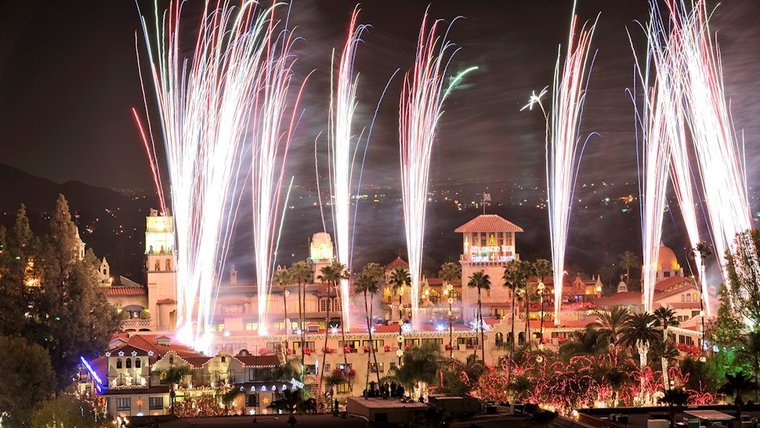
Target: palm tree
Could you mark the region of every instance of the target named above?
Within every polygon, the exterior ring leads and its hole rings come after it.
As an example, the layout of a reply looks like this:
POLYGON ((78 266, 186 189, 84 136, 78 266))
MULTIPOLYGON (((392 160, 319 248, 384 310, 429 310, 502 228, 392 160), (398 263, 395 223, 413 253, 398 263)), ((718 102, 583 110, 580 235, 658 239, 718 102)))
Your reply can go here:
MULTIPOLYGON (((287 339, 287 337, 290 329, 288 316, 287 311, 287 298, 288 292, 287 287, 291 281, 291 276, 289 271, 285 268, 279 267, 274 273, 272 282, 278 285, 283 294, 284 312, 284 318, 285 334, 287 339)), ((288 346, 288 342, 286 338, 286 349, 288 346)))
MULTIPOLYGON (((651 345, 661 340, 661 336, 657 328, 657 320, 654 315, 648 312, 638 314, 632 314, 628 316, 621 329, 620 334, 620 344, 629 348, 635 349, 639 352, 640 366, 642 373, 646 365, 648 352, 651 345)), ((643 394, 644 388, 645 377, 641 375, 641 390, 643 394)))
POLYGON ((453 321, 452 306, 451 304, 453 297, 451 294, 453 289, 452 285, 452 281, 461 278, 461 266, 455 262, 447 261, 441 267, 440 274, 443 280, 445 289, 448 296, 449 311, 448 313, 449 335, 449 346, 450 358, 453 357, 453 321))
POLYGON ((436 380, 439 370, 441 358, 439 345, 432 343, 424 343, 420 346, 414 347, 403 355, 403 364, 397 369, 395 377, 400 383, 409 388, 413 388, 420 383, 427 384, 432 384, 436 380))
POLYGON ((530 272, 530 266, 527 262, 523 262, 519 260, 512 260, 506 265, 503 278, 505 282, 505 286, 511 290, 512 298, 512 329, 511 333, 512 337, 511 344, 511 354, 514 354, 515 344, 515 325, 516 311, 515 313, 516 297, 517 291, 523 289, 527 286, 527 282, 530 272))
POLYGON ((688 392, 681 388, 668 388, 666 387, 663 392, 663 396, 659 399, 660 403, 667 404, 669 411, 669 417, 671 426, 673 426, 675 422, 675 413, 686 405, 689 399, 690 395, 688 392))
MULTIPOLYGON (((331 288, 334 288, 336 292, 336 296, 340 299, 340 295, 338 288, 340 281, 349 277, 345 266, 337 261, 333 261, 330 265, 323 267, 320 271, 319 279, 329 284, 331 288)), ((345 352, 345 348, 347 345, 345 334, 345 326, 341 316, 340 327, 344 350, 343 352, 345 365, 347 366, 347 357, 345 352)), ((343 316, 347 308, 343 306, 347 303, 341 301, 341 315, 343 316)))
POLYGON ((305 284, 310 283, 314 280, 314 272, 308 262, 303 261, 299 261, 292 264, 290 269, 290 274, 292 282, 297 283, 298 287, 299 324, 301 356, 301 381, 305 375, 305 327, 304 323, 305 299, 305 284))
MULTIPOLYGON (((378 284, 383 277, 384 271, 382 267, 377 263, 370 262, 364 266, 358 278, 356 278, 354 285, 354 290, 356 294, 363 294, 368 333, 370 346, 370 354, 368 354, 368 368, 372 368, 370 357, 374 357, 375 368, 378 384, 380 384, 380 378, 372 333, 373 330, 371 320, 372 318, 371 307, 368 302, 368 295, 372 295, 373 299, 379 288, 378 284)), ((369 377, 369 369, 367 372, 367 381, 369 377)))
POLYGON ((616 346, 620 335, 620 331, 629 315, 630 314, 628 308, 614 305, 609 308, 609 311, 596 311, 595 314, 597 320, 588 325, 599 331, 600 339, 605 341, 611 348, 616 346))
MULTIPOLYGON (((342 277, 345 270, 344 266, 336 261, 331 264, 320 268, 320 274, 316 277, 320 282, 327 285, 327 301, 328 299, 325 323, 324 356, 320 373, 320 389, 324 377, 324 373, 327 356, 327 349, 330 327, 330 315, 332 304, 332 290, 342 277)), ((347 366, 347 358, 344 351, 344 362, 347 366)))
POLYGON ((701 320, 702 333, 704 342, 706 335, 704 309, 704 287, 703 287, 705 279, 701 277, 705 270, 705 260, 714 254, 712 248, 706 241, 700 241, 692 251, 700 255, 700 271, 698 277, 700 287, 700 298, 701 320))
POLYGON ((630 268, 637 268, 641 267, 641 262, 637 255, 631 251, 627 251, 621 256, 620 265, 622 268, 626 269, 626 285, 630 286, 630 268))
POLYGON ((489 290, 491 285, 490 276, 481 271, 472 274, 467 285, 471 288, 477 288, 478 296, 477 305, 478 303, 478 320, 481 336, 481 353, 482 361, 485 361, 484 348, 484 329, 482 313, 481 298, 481 290, 489 290))
POLYGON ((668 373, 669 357, 673 352, 664 352, 668 350, 667 344, 668 340, 668 327, 677 327, 679 323, 674 310, 668 307, 659 307, 653 313, 656 319, 656 325, 662 329, 663 341, 663 352, 661 355, 664 388, 669 388, 669 375, 668 373))
POLYGON ((733 403, 736 409, 736 417, 738 421, 741 421, 741 411, 745 403, 742 396, 758 389, 757 383, 755 383, 741 371, 740 371, 735 374, 728 373, 725 375, 726 381, 717 391, 733 398, 733 403))
POLYGON ((558 353, 563 359, 569 361, 572 357, 584 355, 593 355, 602 353, 608 350, 608 346, 605 340, 602 336, 602 331, 593 329, 590 324, 586 329, 573 332, 570 340, 559 346, 558 353))
POLYGON ((170 412, 174 415, 175 399, 175 385, 182 383, 185 377, 192 375, 192 369, 187 365, 181 365, 177 366, 173 366, 159 372, 160 379, 170 385, 170 412))
POLYGON ((399 326, 399 329, 402 323, 402 298, 403 288, 412 283, 410 274, 408 270, 403 268, 397 268, 390 274, 389 282, 392 287, 393 291, 397 293, 398 297, 399 326))
MULTIPOLYGON (((538 278, 540 284, 543 284, 546 277, 550 277, 553 273, 553 269, 552 265, 550 261, 545 259, 536 259, 532 264, 533 271, 534 275, 538 278)), ((541 319, 540 323, 541 327, 541 336, 543 333, 543 299, 543 295, 541 296, 542 302, 541 319)), ((539 292, 543 292, 540 289, 539 292)), ((541 339, 543 340, 543 336, 541 339)))

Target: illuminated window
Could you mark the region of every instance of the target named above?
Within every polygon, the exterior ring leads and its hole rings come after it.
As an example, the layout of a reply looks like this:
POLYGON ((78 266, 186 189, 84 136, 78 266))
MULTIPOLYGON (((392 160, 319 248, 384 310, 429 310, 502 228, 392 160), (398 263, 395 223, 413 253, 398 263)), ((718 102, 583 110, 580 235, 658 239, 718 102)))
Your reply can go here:
POLYGON ((154 271, 159 271, 161 270, 160 265, 160 260, 156 260, 154 266, 154 271))
POLYGON ((691 294, 687 293, 686 294, 686 302, 689 303, 692 301, 691 294))
POLYGON ((131 409, 131 398, 129 397, 124 397, 126 398, 118 397, 120 398, 116 398, 116 410, 119 411, 130 411, 131 409))
POLYGON ((256 331, 258 328, 258 323, 254 322, 249 322, 245 324, 245 329, 249 331, 256 331))
POLYGON ((158 396, 160 397, 149 397, 149 410, 163 410, 163 397, 158 396))
POLYGON ((346 394, 350 392, 350 386, 348 382, 344 382, 337 385, 336 386, 336 393, 341 394, 346 394))
POLYGON ((166 259, 165 264, 167 272, 172 270, 172 266, 171 259, 166 259))

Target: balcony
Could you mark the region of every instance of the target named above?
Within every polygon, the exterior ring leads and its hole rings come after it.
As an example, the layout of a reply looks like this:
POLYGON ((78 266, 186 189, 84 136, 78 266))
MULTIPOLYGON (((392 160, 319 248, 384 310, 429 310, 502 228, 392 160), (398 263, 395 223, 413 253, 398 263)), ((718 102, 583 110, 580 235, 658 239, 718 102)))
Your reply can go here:
POLYGON ((122 321, 122 330, 126 331, 131 330, 138 331, 143 330, 145 331, 150 330, 150 326, 151 320, 142 318, 130 318, 122 321))

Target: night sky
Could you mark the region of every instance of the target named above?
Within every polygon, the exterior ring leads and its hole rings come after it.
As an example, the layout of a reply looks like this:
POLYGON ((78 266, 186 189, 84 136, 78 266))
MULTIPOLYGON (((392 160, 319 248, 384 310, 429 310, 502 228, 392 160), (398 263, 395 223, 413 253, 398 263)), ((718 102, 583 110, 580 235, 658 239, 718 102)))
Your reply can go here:
MULTIPOLYGON (((58 182, 76 180, 110 188, 150 187, 149 169, 130 115, 130 107, 143 105, 135 56, 135 33, 139 25, 137 9, 133 0, 45 2, 3 2, 0 30, 0 125, 2 129, 1 162, 58 182)), ((474 65, 481 67, 447 101, 431 169, 434 181, 447 177, 485 182, 531 176, 542 180, 544 152, 543 119, 539 112, 518 112, 532 91, 550 84, 558 45, 566 41, 572 3, 568 0, 519 1, 452 1, 378 0, 363 3, 359 22, 373 24, 358 52, 355 69, 360 73, 358 126, 368 121, 384 84, 397 68, 404 72, 411 66, 420 20, 430 2, 430 17, 450 20, 460 15, 449 37, 462 48, 452 63, 452 72, 474 65)), ((637 173, 632 107, 625 90, 633 81, 633 57, 625 29, 629 29, 639 50, 644 46, 637 20, 646 20, 647 1, 580 0, 578 13, 582 21, 601 15, 592 47, 598 51, 591 78, 583 126, 584 134, 594 130, 601 135, 592 139, 583 161, 580 180, 632 181, 637 173)), ((307 86, 304 114, 293 152, 297 182, 308 186, 313 180, 313 141, 326 124, 330 50, 341 43, 354 2, 341 0, 319 1, 295 0, 290 21, 303 40, 298 45, 300 77, 316 69, 307 86)), ((760 105, 754 101, 760 88, 760 25, 760 1, 731 0, 718 6, 713 22, 722 49, 726 87, 738 132, 745 131, 751 183, 759 177, 754 176, 755 148, 760 129, 760 105)), ((393 80, 380 112, 368 158, 365 182, 391 184, 398 181, 398 100, 401 84, 401 73, 393 80)), ((152 1, 139 3, 146 13, 152 13, 152 1)), ((200 2, 189 2, 196 9, 200 2)))

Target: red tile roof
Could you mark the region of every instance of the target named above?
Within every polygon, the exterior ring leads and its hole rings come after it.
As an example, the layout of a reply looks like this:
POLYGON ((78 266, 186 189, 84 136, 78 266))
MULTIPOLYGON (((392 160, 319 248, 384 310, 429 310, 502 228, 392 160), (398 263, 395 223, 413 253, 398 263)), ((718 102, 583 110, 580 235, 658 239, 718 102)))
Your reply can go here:
POLYGON ((484 214, 476 217, 465 224, 455 229, 455 233, 486 232, 523 232, 522 228, 498 215, 492 214, 484 214))
POLYGON ((642 293, 637 291, 630 291, 628 292, 617 293, 610 296, 601 297, 598 301, 599 306, 622 305, 627 305, 642 304, 642 293))
POLYGON ((167 299, 163 299, 156 302, 157 304, 161 305, 168 304, 166 305, 176 304, 176 302, 175 300, 170 298, 165 298, 167 299))
POLYGON ((241 352, 233 357, 240 362, 243 366, 248 367, 273 367, 279 364, 279 358, 274 355, 261 355, 257 356, 248 354, 241 352))
POLYGON ((131 296, 146 295, 147 291, 145 287, 134 287, 116 286, 112 286, 107 288, 107 296, 111 297, 118 296, 131 296))
POLYGON ((686 277, 674 276, 672 277, 666 278, 660 281, 655 284, 655 291, 660 292, 666 291, 671 288, 683 282, 689 282, 693 283, 693 279, 686 277))
POLYGON ((409 269, 409 264, 405 261, 399 257, 398 257, 392 261, 385 266, 385 270, 387 271, 391 271, 396 269, 397 268, 409 269))

